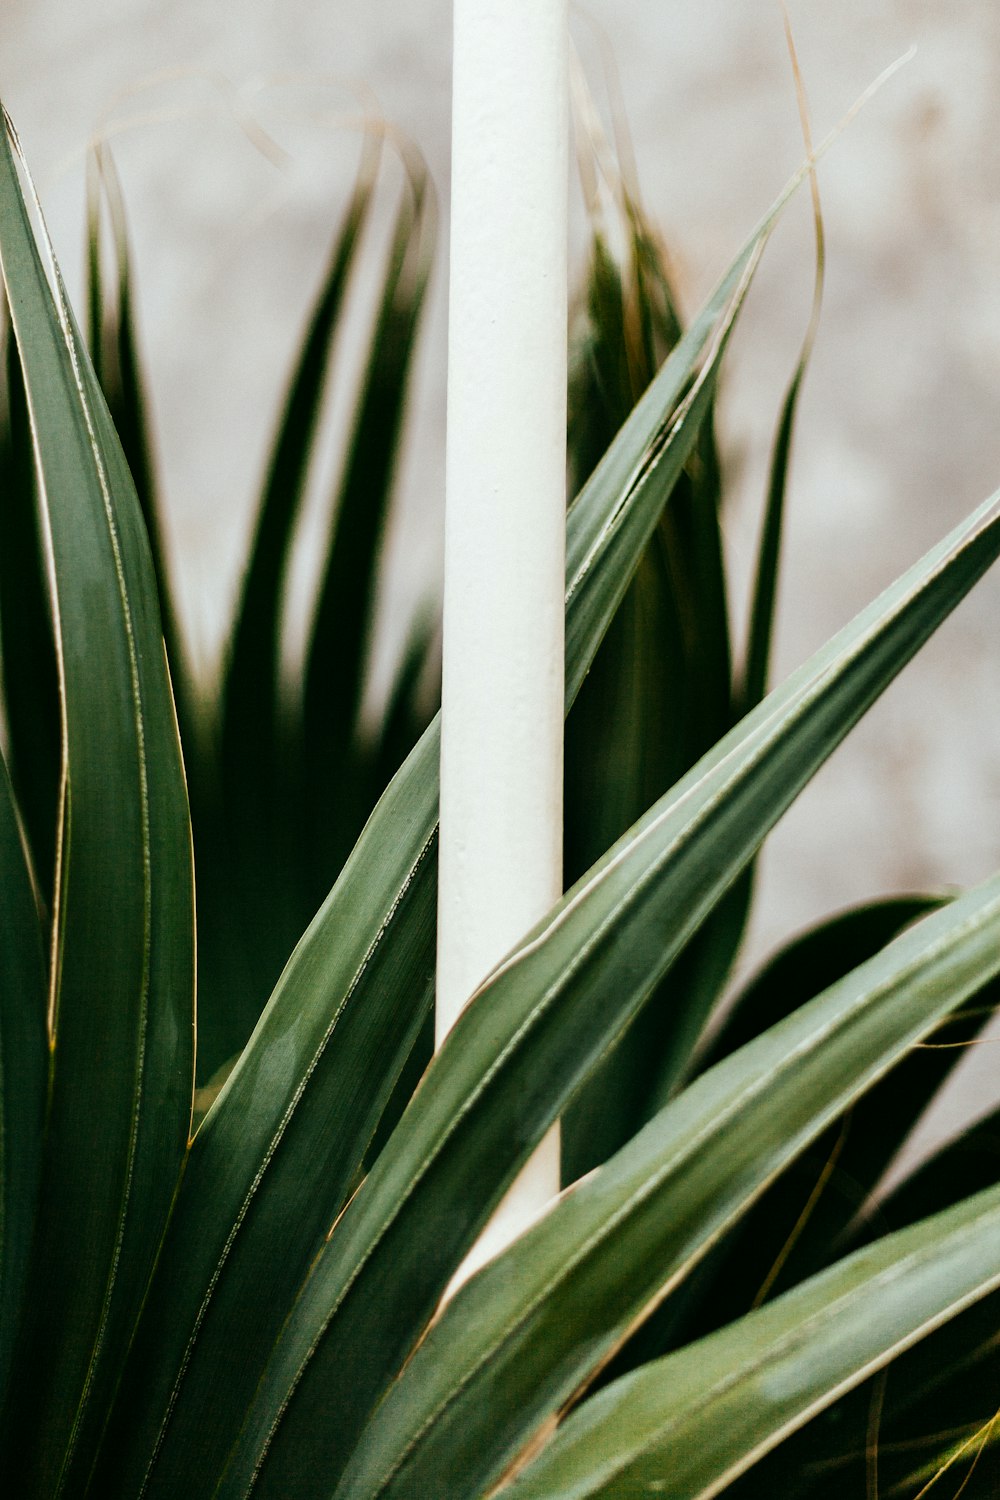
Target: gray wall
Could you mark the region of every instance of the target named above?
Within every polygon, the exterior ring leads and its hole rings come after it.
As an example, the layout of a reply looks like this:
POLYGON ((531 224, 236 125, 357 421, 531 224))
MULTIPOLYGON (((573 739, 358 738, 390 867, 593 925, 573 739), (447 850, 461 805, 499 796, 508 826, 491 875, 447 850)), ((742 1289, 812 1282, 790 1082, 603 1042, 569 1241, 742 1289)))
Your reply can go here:
MULTIPOLYGON (((426 153, 446 207, 448 184, 449 5, 442 0, 217 5, 176 0, 5 0, 0 83, 38 177, 63 262, 79 284, 81 148, 104 116, 132 122, 114 138, 137 246, 144 339, 154 380, 161 455, 191 630, 209 661, 219 636, 219 601, 231 596, 239 569, 243 529, 281 376, 353 166, 355 145, 329 118, 356 105, 338 80, 364 80, 426 153), (232 99, 285 149, 280 165, 268 159, 237 124, 232 99)), ((830 268, 822 331, 802 410, 791 497, 778 667, 786 672, 1000 480, 1000 239, 1000 9, 971 0, 895 0, 827 6, 796 0, 792 12, 817 135, 827 130, 882 67, 915 43, 918 55, 877 97, 821 167, 830 268)), ((997 864, 1000 799, 997 579, 985 583, 838 754, 778 830, 765 857, 754 951, 836 905, 887 889, 970 883, 997 864)), ((586 12, 610 37, 623 80, 646 202, 673 244, 687 305, 692 308, 802 153, 779 7, 719 0, 591 0, 586 12)), ((812 271, 806 202, 789 213, 735 350, 724 398, 724 440, 735 500, 727 524, 736 577, 748 569, 771 425, 807 317, 812 271)), ((386 642, 440 568, 445 257, 441 256, 425 339, 405 472, 405 504, 394 535, 386 642)), ((580 10, 573 25, 591 74, 600 73, 595 29, 580 10)))

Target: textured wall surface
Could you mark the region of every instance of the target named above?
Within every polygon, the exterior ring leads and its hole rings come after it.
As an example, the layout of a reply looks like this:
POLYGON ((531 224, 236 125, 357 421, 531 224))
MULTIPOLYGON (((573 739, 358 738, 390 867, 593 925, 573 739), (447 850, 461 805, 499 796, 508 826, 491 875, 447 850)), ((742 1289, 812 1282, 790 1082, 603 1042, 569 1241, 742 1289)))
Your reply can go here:
MULTIPOLYGON (((62 261, 78 286, 83 148, 91 132, 111 120, 137 248, 143 338, 152 372, 160 453, 191 631, 210 661, 240 566, 243 532, 284 370, 355 161, 356 141, 337 121, 358 111, 352 82, 370 85, 386 113, 421 144, 447 210, 450 39, 447 1, 304 0, 211 7, 183 0, 6 0, 0 28, 0 84, 34 165, 62 261), (279 158, 257 136, 261 129, 283 149, 279 158)), ((1000 130, 1000 9, 971 0, 884 0, 828 6, 793 0, 792 13, 817 135, 824 133, 886 64, 915 44, 916 56, 880 93, 821 167, 830 270, 820 340, 804 400, 793 474, 777 667, 786 672, 1000 481, 1000 130)), ((1000 578, 984 583, 830 763, 778 830, 766 853, 753 947, 757 953, 826 910, 883 890, 967 883, 991 872, 1000 852, 1000 668, 996 627, 1000 578)), ((693 307, 802 153, 779 6, 736 0, 593 0, 575 14, 574 31, 589 73, 599 79, 602 27, 618 60, 646 203, 673 245, 687 307, 693 307)), ((739 580, 749 565, 771 426, 808 314, 812 270, 806 203, 795 206, 769 255, 724 390, 723 437, 734 499, 727 522, 733 572, 739 580)), ((440 569, 445 255, 441 254, 423 343, 385 611, 389 642, 440 569)))

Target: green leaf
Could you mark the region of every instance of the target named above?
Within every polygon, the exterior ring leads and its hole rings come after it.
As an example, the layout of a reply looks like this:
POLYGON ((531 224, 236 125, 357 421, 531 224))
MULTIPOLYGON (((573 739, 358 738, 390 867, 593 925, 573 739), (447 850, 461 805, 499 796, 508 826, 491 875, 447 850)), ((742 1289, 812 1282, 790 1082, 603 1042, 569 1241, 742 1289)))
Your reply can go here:
POLYGON ((31 434, 22 374, 12 333, 5 338, 6 403, 0 445, 0 661, 9 745, 9 763, 41 897, 48 912, 52 909, 61 751, 58 673, 36 493, 31 434))
MULTIPOLYGON (((838 1209, 834 1233, 851 1218, 926 1099, 917 1089, 899 1090, 900 1073, 911 1063, 909 1058, 865 1098, 848 1120, 834 1126, 775 1181, 757 1204, 744 1214, 685 1285, 634 1332, 602 1379, 614 1377, 688 1339, 705 1334, 748 1309, 802 1234, 802 1214, 807 1225, 823 1190, 835 1197, 838 1209), (838 1168, 847 1140, 867 1165, 862 1184, 851 1181, 851 1194, 843 1198, 838 1168), (865 1113, 876 1115, 875 1127, 865 1131, 865 1113)), ((700 1071, 731 1054, 879 952, 903 927, 942 904, 932 897, 901 897, 862 906, 834 917, 793 941, 763 968, 737 996, 710 1046, 699 1060, 700 1071)))
POLYGON ((907 926, 946 902, 942 896, 916 894, 880 898, 830 916, 787 943, 738 991, 717 1034, 704 1056, 702 1067, 710 1065, 740 1047, 858 965, 873 956, 907 926))
POLYGON ((665 494, 671 494, 695 445, 714 396, 718 364, 782 200, 778 201, 759 231, 747 243, 623 425, 614 442, 572 505, 567 533, 567 601, 575 606, 567 612, 566 703, 573 704, 609 623, 626 592, 641 555, 634 547, 636 530, 644 526, 647 543, 662 512, 665 494), (695 363, 714 334, 712 356, 693 380, 695 363), (731 297, 735 303, 728 320, 719 327, 721 311, 731 297), (659 470, 661 465, 669 472, 669 488, 659 470), (608 496, 617 496, 617 503, 609 507, 608 496))
POLYGON ((227 775, 243 780, 256 769, 261 747, 274 744, 278 734, 278 701, 282 590, 293 534, 304 496, 332 343, 338 330, 356 250, 370 210, 378 160, 377 144, 368 136, 354 192, 335 242, 291 380, 283 414, 272 448, 227 657, 222 700, 223 762, 227 775))
POLYGON ((123 197, 110 149, 101 142, 88 159, 88 218, 87 253, 88 321, 87 340, 92 362, 135 487, 146 528, 160 605, 160 614, 182 742, 193 749, 198 726, 196 696, 172 586, 150 435, 147 398, 137 337, 133 266, 123 197), (106 204, 110 221, 113 258, 113 289, 109 290, 103 267, 102 198, 106 204))
POLYGON ((628 1025, 693 932, 754 855, 762 839, 813 773, 1000 552, 1000 499, 994 497, 892 586, 722 740, 551 912, 479 990, 436 1057, 395 1133, 320 1254, 287 1322, 220 1496, 240 1496, 266 1449, 258 1493, 292 1500, 305 1465, 335 1475, 353 1438, 418 1341, 450 1275, 532 1148, 628 1025))
MULTIPOLYGON (((750 612, 747 653, 740 696, 742 711, 746 712, 759 702, 767 690, 777 594, 785 499, 796 416, 802 388, 814 348, 821 310, 825 277, 825 235, 816 175, 814 170, 810 175, 815 235, 815 273, 812 308, 800 355, 784 398, 773 444, 767 491, 750 612)), ((807 153, 812 151, 808 118, 790 31, 793 67, 800 90, 800 103, 807 153)))
POLYGON ((191 1109, 193 1026, 193 892, 187 803, 148 546, 134 488, 57 275, 54 294, 43 271, 15 166, 12 131, 0 142, 0 258, 23 368, 54 575, 54 628, 59 658, 64 756, 51 1012, 51 1078, 38 1214, 22 1328, 4 1436, 3 1475, 19 1494, 57 1494, 75 1463, 86 1468, 152 1268, 183 1158, 191 1109))
MULTIPOLYGON (((770 1192, 739 1227, 733 1243, 723 1255, 715 1290, 703 1294, 704 1308, 693 1330, 700 1335, 740 1314, 757 1301, 823 1267, 845 1244, 847 1229, 874 1192, 887 1167, 991 1013, 994 987, 978 995, 926 1046, 915 1050, 859 1103, 842 1125, 828 1132, 770 1192)), ((845 913, 809 933, 781 953, 737 1000, 728 1026, 721 1032, 709 1060, 726 1054, 874 952, 909 922, 941 903, 939 897, 895 898, 845 913)))
MULTIPOLYGON (((1000 1109, 997 1109, 942 1146, 901 1180, 891 1193, 882 1198, 867 1224, 868 1233, 885 1223, 894 1228, 900 1228, 984 1189, 995 1181, 1000 1171, 1000 1109)), ((957 1057, 964 1057, 964 1049, 960 1044, 957 1057)), ((992 1038, 984 1038, 983 1045, 990 1046, 992 1038)))
POLYGON ((390 695, 378 731, 378 738, 368 755, 367 780, 372 792, 367 799, 372 807, 432 720, 440 705, 440 620, 436 612, 420 611, 411 626, 410 634, 397 669, 390 695))
POLYGON ((27 1275, 38 1190, 47 1087, 48 1053, 45 1029, 46 983, 42 933, 6 765, 0 755, 0 890, 4 891, 0 912, 0 1402, 6 1390, 13 1344, 20 1317, 21 1299, 27 1275))
MULTIPOLYGON (((837 1500, 845 1494, 864 1491, 867 1471, 876 1453, 880 1493, 891 1493, 942 1447, 942 1434, 988 1423, 997 1409, 996 1347, 1000 1321, 1000 1295, 994 1293, 954 1319, 896 1361, 886 1371, 847 1394, 746 1476, 736 1489, 740 1497, 802 1494, 812 1500, 837 1500)), ((860 1239, 867 1243, 888 1229, 899 1229, 996 1185, 1000 1163, 1000 1113, 993 1114, 938 1151, 874 1208, 860 1226, 860 1239)), ((976 1480, 983 1481, 985 1464, 979 1463, 976 1480)), ((962 1475, 956 1471, 953 1482, 956 1487, 962 1475)))
POLYGON ((346 465, 335 507, 335 527, 316 608, 306 666, 303 703, 305 827, 312 833, 315 856, 315 897, 321 900, 348 855, 370 810, 357 747, 357 721, 369 651, 379 555, 389 507, 418 325, 428 281, 434 236, 433 195, 422 169, 413 168, 397 217, 346 465))
POLYGON ((218 744, 205 744, 194 764, 193 798, 200 912, 198 1072, 203 1081, 246 1042, 285 959, 315 908, 306 895, 301 853, 294 858, 291 847, 312 837, 295 799, 300 726, 287 724, 281 702, 280 660, 286 574, 295 533, 306 494, 332 349, 342 324, 349 284, 372 201, 380 155, 376 138, 366 135, 355 190, 336 236, 290 381, 285 405, 272 446, 238 605, 227 650, 219 702, 218 744))
POLYGON ((429 1332, 365 1430, 337 1495, 343 1500, 435 1494, 441 1500, 457 1500, 487 1488, 502 1476, 544 1425, 595 1373, 654 1302, 683 1278, 721 1232, 804 1147, 1000 966, 1000 878, 937 916, 700 1078, 589 1180, 567 1196, 544 1220, 458 1292, 429 1332))
MULTIPOLYGON (((718 521, 719 481, 709 408, 692 454, 604 639, 566 723, 564 868, 568 882, 578 876, 731 725, 728 620, 718 521)), ((682 333, 664 263, 665 256, 637 207, 626 194, 622 212, 629 250, 621 271, 597 229, 592 244, 586 330, 572 360, 569 437, 571 473, 588 474, 682 333)), ((648 1096, 656 1084, 664 1019, 670 1008, 653 1003, 562 1120, 563 1176, 569 1182, 612 1154, 648 1116, 648 1096)), ((682 971, 675 966, 670 983, 682 982, 682 971)), ((718 952, 716 932, 704 934, 718 952)))
MULTIPOLYGON (((381 798, 333 890, 294 953, 247 1048, 198 1133, 94 1484, 96 1494, 131 1496, 152 1464, 150 1500, 183 1477, 192 1495, 215 1459, 224 1460, 295 1292, 356 1183, 382 1118, 429 1014, 433 993, 439 731, 433 723, 381 798)), ((571 702, 696 437, 698 412, 710 399, 719 360, 778 205, 731 267, 568 516, 567 701, 571 702), (671 414, 722 318, 710 359, 679 418, 671 414)))
POLYGON ((575 1413, 540 1457, 505 1492, 514 1500, 582 1500, 586 1497, 668 1493, 672 1500, 708 1500, 763 1454, 847 1388, 1000 1284, 1000 1189, 995 1188, 939 1216, 883 1240, 840 1263, 738 1323, 616 1382, 575 1413))

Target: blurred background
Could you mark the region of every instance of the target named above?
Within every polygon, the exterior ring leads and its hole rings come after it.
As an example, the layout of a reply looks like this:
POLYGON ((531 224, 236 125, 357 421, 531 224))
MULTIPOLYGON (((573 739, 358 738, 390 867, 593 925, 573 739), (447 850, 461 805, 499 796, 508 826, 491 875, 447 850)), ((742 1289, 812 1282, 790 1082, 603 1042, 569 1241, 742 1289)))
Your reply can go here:
MULTIPOLYGON (((283 381, 357 164, 357 117, 378 107, 425 152, 441 200, 442 234, 411 407, 374 664, 376 694, 414 608, 440 587, 449 161, 450 4, 288 0, 212 7, 183 0, 4 0, 0 85, 32 166, 72 294, 81 291, 84 158, 92 134, 107 134, 122 176, 138 272, 140 336, 151 380, 158 458, 188 631, 209 672, 240 575, 247 526, 283 381)), ((790 491, 775 671, 783 676, 1000 482, 1000 8, 972 1, 789 2, 817 139, 888 63, 915 46, 915 55, 856 120, 819 169, 828 240, 828 279, 821 331, 801 410, 790 491)), ((764 854, 750 958, 831 909, 884 891, 968 884, 995 869, 1000 845, 1000 700, 996 627, 1000 578, 987 579, 854 734, 779 827, 764 854)), ((609 53, 617 63, 645 206, 671 245, 683 307, 691 313, 803 153, 780 6, 725 0, 591 0, 573 10, 573 33, 591 87, 604 98, 609 53)), ((719 429, 730 499, 725 523, 730 563, 741 600, 754 546, 772 428, 807 320, 813 271, 809 207, 803 193, 771 247, 727 370, 719 429)), ((583 214, 577 203, 573 254, 582 265, 583 214)), ((976 1059, 988 1074, 990 1047, 976 1059)))

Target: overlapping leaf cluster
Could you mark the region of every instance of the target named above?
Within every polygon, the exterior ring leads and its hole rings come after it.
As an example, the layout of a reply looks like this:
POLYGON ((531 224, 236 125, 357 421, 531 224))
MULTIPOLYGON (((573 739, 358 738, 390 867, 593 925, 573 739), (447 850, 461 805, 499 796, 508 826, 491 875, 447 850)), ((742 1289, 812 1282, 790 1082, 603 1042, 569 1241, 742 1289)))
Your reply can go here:
POLYGON ((92 223, 89 341, 82 339, 31 213, 12 130, 0 150, 0 259, 10 312, 0 505, 0 602, 5 740, 0 772, 0 1379, 4 1393, 0 1468, 13 1494, 35 1497, 302 1497, 524 1497, 862 1494, 878 1456, 883 1492, 914 1496, 942 1466, 990 1494, 1000 1248, 995 1119, 979 1125, 908 1178, 874 1214, 863 1211, 887 1164, 990 1011, 1000 960, 1000 880, 951 899, 915 896, 858 908, 788 946, 738 997, 705 1044, 746 919, 755 853, 800 789, 1000 552, 1000 505, 991 499, 775 690, 763 693, 796 378, 777 441, 746 665, 733 668, 712 415, 720 365, 781 202, 759 226, 696 318, 682 328, 657 240, 630 198, 624 259, 594 235, 571 394, 570 467, 577 493, 567 516, 568 893, 484 985, 431 1065, 426 1052, 433 993, 438 734, 414 691, 429 645, 420 631, 374 738, 359 723, 376 569, 429 255, 430 196, 415 168, 400 200, 299 688, 282 681, 283 584, 314 449, 327 365, 374 191, 375 157, 366 157, 291 378, 219 690, 201 697, 189 671, 162 554, 121 211, 109 165, 115 272, 110 286, 92 223), (562 1116, 569 1192, 533 1230, 440 1306, 455 1269, 537 1141, 562 1116), (222 1087, 195 1095, 195 874, 198 890, 198 1080, 238 1053, 222 1087))

